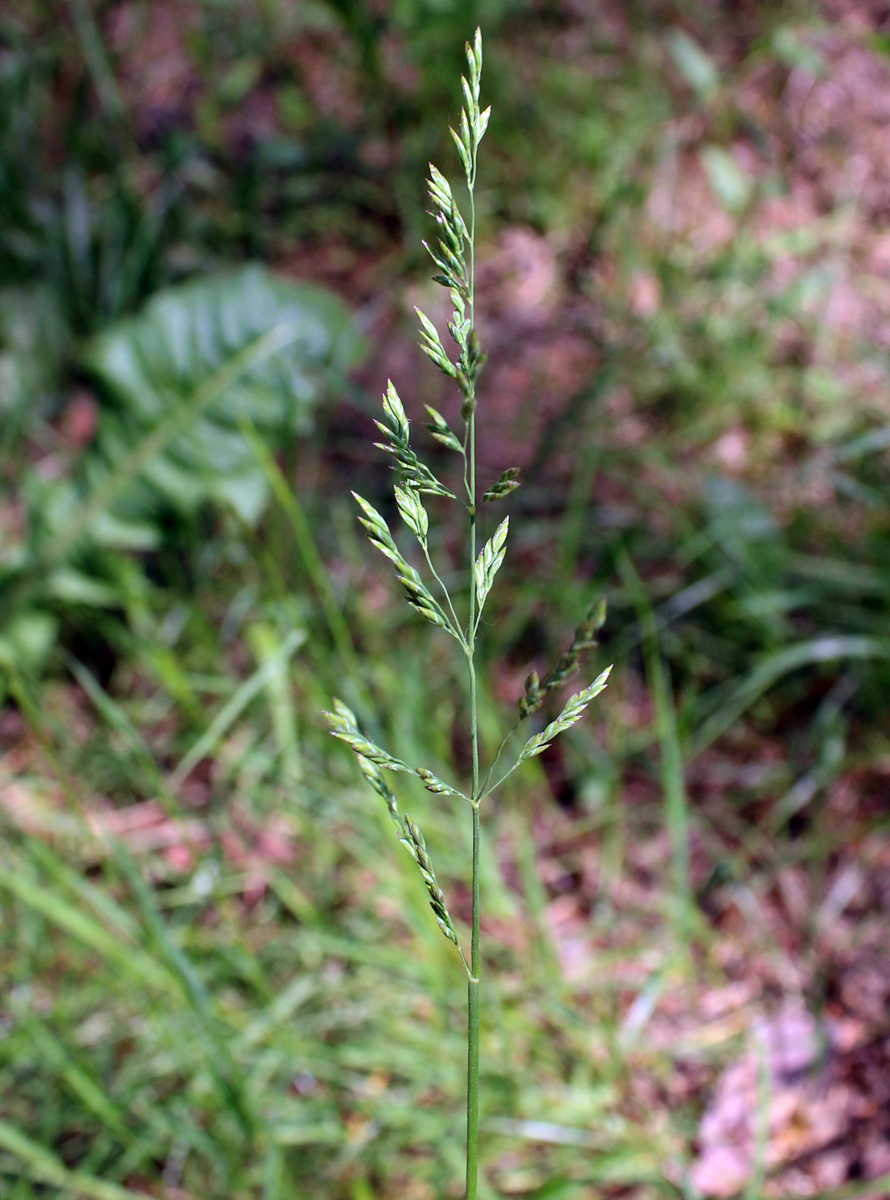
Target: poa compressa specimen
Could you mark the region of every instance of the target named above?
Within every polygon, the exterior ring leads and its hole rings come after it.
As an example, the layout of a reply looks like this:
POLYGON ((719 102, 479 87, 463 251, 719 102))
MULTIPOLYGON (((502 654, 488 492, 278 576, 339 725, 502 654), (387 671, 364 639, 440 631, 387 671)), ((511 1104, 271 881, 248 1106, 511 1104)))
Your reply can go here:
POLYGON ((417 863, 440 931, 454 944, 468 976, 466 1197, 476 1200, 478 1167, 480 936, 479 852, 482 805, 524 761, 543 753, 553 738, 579 720, 589 702, 605 688, 610 668, 602 672, 594 682, 571 697, 558 716, 525 743, 511 766, 495 777, 496 766, 517 728, 544 704, 546 697, 578 669, 581 654, 595 646, 595 635, 605 619, 605 604, 598 603, 579 627, 567 652, 542 682, 534 672, 527 679, 516 722, 507 733, 484 775, 480 767, 477 709, 476 649, 482 612, 506 552, 509 517, 503 519, 477 555, 477 526, 491 504, 505 499, 518 485, 518 470, 510 467, 479 497, 476 476, 476 384, 484 362, 474 327, 475 191, 478 151, 492 110, 479 108, 482 57, 481 31, 466 48, 468 75, 461 78, 464 104, 457 130, 451 130, 468 189, 468 221, 463 218, 448 179, 431 163, 428 187, 439 239, 435 247, 426 246, 438 271, 434 280, 449 290, 454 312, 447 328, 457 352, 455 360, 448 356, 434 322, 417 309, 423 350, 459 391, 462 431, 456 433, 443 415, 430 407, 428 430, 436 441, 455 453, 461 483, 456 494, 417 455, 409 443, 409 420, 392 381, 383 399, 384 421, 376 422, 385 440, 377 446, 393 457, 395 501, 402 520, 417 541, 427 578, 405 557, 384 518, 368 501, 356 495, 361 520, 373 545, 391 562, 410 605, 425 619, 455 640, 467 664, 472 778, 467 792, 445 782, 424 768, 411 766, 364 737, 351 710, 338 699, 326 717, 332 733, 355 751, 363 777, 385 801, 401 841, 417 863), (466 802, 472 823, 472 914, 469 957, 465 952, 418 824, 400 811, 387 775, 400 772, 417 775, 426 789, 447 800, 466 802), (441 497, 464 506, 468 524, 469 595, 464 619, 435 566, 428 543, 429 517, 422 497, 441 497))

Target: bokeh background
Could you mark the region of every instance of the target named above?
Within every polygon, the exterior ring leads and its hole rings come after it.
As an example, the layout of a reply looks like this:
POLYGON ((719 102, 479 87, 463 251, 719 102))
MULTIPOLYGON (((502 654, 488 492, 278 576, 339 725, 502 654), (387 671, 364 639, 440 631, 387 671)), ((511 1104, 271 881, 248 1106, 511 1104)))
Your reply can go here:
MULTIPOLYGON (((350 486, 387 511, 391 474, 372 444, 379 393, 392 375, 437 467, 449 466, 421 429, 424 402, 454 415, 455 401, 417 348, 412 305, 443 315, 423 250, 427 160, 450 171, 463 41, 481 22, 487 47, 483 94, 495 107, 480 170, 478 308, 487 364, 478 411, 483 479, 520 465, 524 487, 510 498, 511 548, 483 630, 483 740, 490 753, 529 672, 552 664, 597 594, 610 602, 602 646, 585 672, 616 662, 612 685, 577 729, 518 774, 486 815, 484 844, 483 1195, 532 1198, 890 1196, 890 736, 890 5, 873 0, 18 0, 0 12, 0 978, 0 1182, 5 1200, 79 1196, 96 1200, 428 1200, 461 1196, 465 985, 385 812, 319 718, 336 691, 396 753, 452 779, 466 770, 466 709, 460 662, 410 611, 354 521, 350 486)), ((401 797, 421 822, 456 918, 468 918, 466 812, 409 786, 401 797)), ((443 515, 436 550, 458 585, 460 532, 443 515)))

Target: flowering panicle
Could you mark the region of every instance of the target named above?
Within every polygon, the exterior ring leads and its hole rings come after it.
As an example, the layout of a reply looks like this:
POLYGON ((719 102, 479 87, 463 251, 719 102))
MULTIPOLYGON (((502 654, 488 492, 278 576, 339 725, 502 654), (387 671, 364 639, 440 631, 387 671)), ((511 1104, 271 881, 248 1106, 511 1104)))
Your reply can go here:
POLYGON ((519 487, 518 467, 509 468, 479 496, 476 485, 476 385, 485 360, 474 329, 475 190, 478 149, 489 123, 490 107, 482 110, 479 103, 482 62, 480 31, 466 48, 467 74, 460 79, 464 102, 457 128, 451 130, 463 171, 468 198, 467 219, 463 216, 450 181, 431 163, 428 188, 438 239, 426 246, 437 272, 433 279, 448 290, 453 311, 446 327, 453 347, 449 353, 434 322, 418 308, 422 350, 459 391, 463 431, 457 431, 437 409, 427 406, 429 433, 438 445, 460 456, 464 497, 447 487, 411 447, 408 414, 391 380, 383 397, 383 418, 376 423, 383 440, 377 444, 394 462, 394 505, 420 550, 417 567, 408 559, 381 512, 355 492, 360 521, 373 545, 391 562, 409 605, 425 619, 457 640, 468 667, 472 783, 463 792, 426 768, 414 768, 364 736, 352 711, 339 699, 325 716, 332 734, 354 750, 362 776, 384 800, 400 838, 416 862, 440 931, 457 949, 468 976, 468 1049, 467 1200, 475 1200, 477 1171, 479 996, 479 856, 481 803, 524 762, 541 754, 555 737, 578 721, 591 701, 605 688, 609 670, 569 699, 559 716, 527 741, 510 768, 489 787, 492 772, 511 736, 579 666, 581 655, 596 646, 595 635, 605 620, 605 605, 595 606, 577 629, 571 645, 542 684, 533 671, 519 703, 519 721, 505 737, 483 781, 480 776, 475 652, 482 613, 506 556, 510 519, 505 516, 477 555, 477 522, 482 505, 504 500, 519 487), (419 826, 401 812, 387 778, 391 775, 413 775, 439 803, 465 802, 472 808, 472 948, 467 959, 419 826), (469 521, 468 601, 465 620, 433 561, 430 533, 433 511, 424 504, 425 497, 462 503, 469 521))

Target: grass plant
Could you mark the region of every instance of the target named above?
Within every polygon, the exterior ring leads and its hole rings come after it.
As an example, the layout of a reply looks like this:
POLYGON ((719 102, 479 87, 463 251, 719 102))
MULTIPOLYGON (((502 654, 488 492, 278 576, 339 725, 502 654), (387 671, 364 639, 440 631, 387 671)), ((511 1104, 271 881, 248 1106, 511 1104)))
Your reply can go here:
MULTIPOLYGON (((578 726, 556 775, 516 771, 494 805, 481 805, 481 1197, 690 1197, 697 1124, 722 1066, 736 1059, 748 1006, 673 1040, 677 1012, 746 972, 770 1003, 787 991, 790 946, 805 1002, 835 1012, 861 934, 887 935, 872 851, 886 832, 890 484, 884 360, 867 324, 832 335, 829 299, 874 286, 872 184, 850 201, 843 156, 805 140, 788 107, 803 76, 811 112, 840 64, 886 58, 881 34, 834 28, 821 66, 822 16, 788 0, 735 7, 626 5, 619 24, 602 8, 490 0, 483 18, 500 60, 485 64, 499 147, 484 165, 487 267, 512 271, 505 232, 520 227, 557 279, 537 311, 515 314, 493 274, 484 398, 498 396, 500 429, 546 410, 511 497, 510 567, 521 520, 523 570, 501 570, 474 643, 482 756, 499 744, 496 704, 518 661, 556 659, 578 590, 610 579, 612 690, 600 728, 578 726), (778 230, 769 217, 800 191, 821 197, 800 228, 778 230), (850 879, 864 881, 847 914, 830 914, 850 879), (694 955, 676 955, 681 918, 694 934, 694 955)), ((378 452, 353 437, 356 415, 377 409, 358 377, 300 438, 270 436, 263 409, 218 397, 242 466, 252 453, 271 503, 256 525, 226 504, 158 525, 157 551, 133 541, 71 560, 35 575, 45 598, 16 629, 0 735, 0 1190, 4 1200, 201 1196, 201 1200, 433 1200, 462 1190, 463 965, 423 902, 430 876, 469 961, 471 812, 464 801, 396 775, 419 841, 387 855, 392 823, 314 717, 338 691, 372 739, 470 793, 469 721, 448 669, 454 638, 432 638, 412 610, 355 585, 364 569, 348 496, 334 496, 345 461, 377 508, 378 452), (126 852, 111 854, 96 826, 119 827, 126 852)), ((79 498, 52 511, 97 533, 101 477, 83 475, 100 447, 67 419, 98 404, 98 433, 123 402, 83 368, 84 340, 106 339, 170 285, 254 259, 369 299, 418 265, 423 167, 448 140, 439 116, 455 75, 468 6, 323 0, 310 4, 126 6, 22 0, 2 18, 1 126, 0 537, 4 564, 23 569, 21 505, 40 516, 41 553, 53 494, 79 498), (174 7, 182 107, 161 112, 141 70, 174 7), (126 118, 112 130, 114 99, 80 13, 90 9, 126 118)), ((142 419, 127 423, 111 507, 119 510, 134 461, 172 460, 142 419)), ((844 1139, 828 1152, 851 1154, 849 1179, 822 1200, 886 1192, 844 1139)), ((165 365, 179 340, 141 354, 172 436, 165 365)), ((458 579, 450 521, 428 547, 443 580, 458 579)), ((773 1134, 747 1191, 798 1192, 774 1177, 773 1134)), ((380 355, 398 361, 402 336, 383 322, 380 355)), ((437 523, 453 501, 420 494, 437 523)))
POLYGON ((339 699, 326 717, 332 733, 353 749, 366 782, 384 799, 401 841, 417 863, 440 931, 457 949, 468 978, 466 1200, 475 1200, 478 1187, 480 948, 480 812, 482 805, 522 763, 543 753, 556 736, 579 721, 589 703, 605 688, 611 667, 570 698, 557 717, 525 742, 511 766, 496 776, 497 766, 515 731, 578 669, 581 654, 595 646, 595 633, 605 619, 605 605, 597 604, 577 631, 570 647, 543 683, 535 672, 528 676, 515 723, 505 736, 483 777, 481 769, 476 654, 482 613, 506 553, 510 516, 503 519, 477 555, 477 527, 483 506, 502 501, 518 487, 518 468, 508 468, 479 496, 477 490, 476 451, 477 382, 485 362, 475 328, 475 193, 478 149, 488 126, 491 108, 481 109, 482 39, 478 28, 473 43, 466 43, 467 75, 460 77, 464 103, 458 129, 450 129, 464 175, 468 197, 468 220, 464 219, 448 179, 430 163, 429 194, 439 237, 435 248, 424 243, 439 273, 433 279, 447 289, 454 309, 447 328, 458 353, 453 361, 434 322, 417 308, 423 350, 441 372, 454 382, 460 396, 461 433, 454 432, 443 414, 428 406, 428 429, 435 440, 459 456, 464 496, 451 490, 415 453, 410 443, 409 419, 392 380, 383 398, 384 420, 376 423, 385 440, 377 446, 394 458, 394 497, 399 514, 420 547, 428 575, 426 580, 402 553, 384 517, 366 500, 353 492, 371 542, 392 563, 408 602, 423 618, 455 639, 467 664, 471 781, 466 791, 443 781, 425 767, 413 767, 372 742, 360 730, 354 713, 339 699), (472 831, 470 952, 467 957, 418 824, 401 811, 384 772, 415 774, 429 793, 466 802, 471 812, 472 831), (468 604, 465 621, 432 558, 429 541, 430 518, 422 499, 427 495, 461 504, 466 512, 469 573, 468 604))

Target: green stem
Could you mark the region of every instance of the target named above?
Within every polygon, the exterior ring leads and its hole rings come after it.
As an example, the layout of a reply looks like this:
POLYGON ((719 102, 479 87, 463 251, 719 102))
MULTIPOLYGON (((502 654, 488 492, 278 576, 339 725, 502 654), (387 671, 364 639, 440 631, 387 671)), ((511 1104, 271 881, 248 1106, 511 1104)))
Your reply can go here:
POLYGON ((486 785, 478 798, 478 802, 480 802, 499 788, 506 780, 511 775, 517 770, 524 760, 520 759, 509 768, 494 784, 486 785))
POLYGON ((428 542, 424 539, 420 544, 430 570, 433 576, 441 588, 448 606, 453 622, 453 627, 456 637, 463 642, 460 626, 460 622, 453 604, 451 596, 446 586, 437 571, 432 560, 429 550, 428 542))
MULTIPOLYGON (((470 978, 468 984, 468 1039, 466 1200, 475 1200, 477 1193, 478 1159, 479 1022, 479 987, 480 967, 479 944, 479 853, 480 823, 478 802, 479 782, 479 767, 477 689, 474 657, 475 645, 476 589, 475 573, 471 570, 470 615, 467 651, 469 672, 473 783, 471 794, 472 804, 472 929, 470 978)), ((469 419, 470 476, 470 534, 471 568, 476 556, 475 472, 475 421, 472 413, 469 419)))
MULTIPOLYGON (((468 490, 470 529, 470 610, 467 631, 467 653, 469 670, 473 784, 471 793, 472 805, 472 914, 471 971, 468 986, 467 1153, 466 1163, 466 1200, 476 1200, 478 1175, 479 1075, 479 1005, 480 953, 479 845, 480 839, 479 795, 479 752, 475 650, 477 615, 477 594, 474 567, 476 556, 476 491, 475 396, 472 388, 467 426, 467 454, 469 470, 468 490)), ((469 249, 470 255, 469 292, 471 324, 474 318, 475 212, 474 195, 475 170, 468 180, 470 205, 469 249)))
POLYGON ((482 785, 480 793, 480 800, 491 791, 496 790, 493 788, 489 789, 490 780, 496 766, 499 761, 501 756, 509 741, 519 728, 522 723, 521 717, 508 732, 504 736, 489 767, 482 785))
POLYGON ((477 1192, 478 1160, 479 1035, 479 847, 480 831, 479 808, 473 806, 473 874, 472 897, 473 911, 471 961, 471 976, 468 982, 468 1052, 466 1192, 467 1200, 476 1200, 477 1192))

